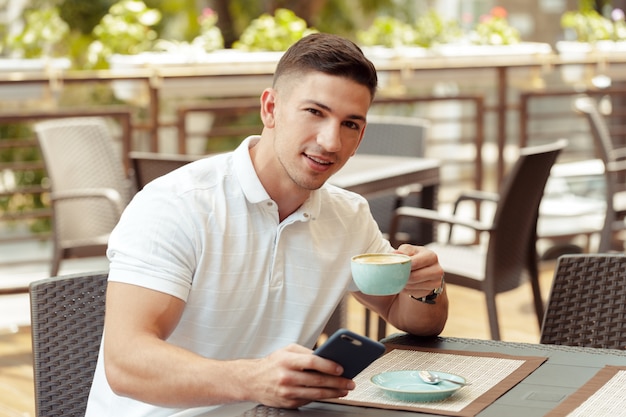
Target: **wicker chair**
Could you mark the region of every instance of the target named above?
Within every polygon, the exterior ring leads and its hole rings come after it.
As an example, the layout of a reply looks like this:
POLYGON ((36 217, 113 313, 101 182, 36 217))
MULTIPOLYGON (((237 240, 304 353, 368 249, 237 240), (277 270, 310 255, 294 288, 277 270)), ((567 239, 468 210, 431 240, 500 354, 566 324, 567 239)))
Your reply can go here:
POLYGON ((30 286, 31 318, 36 416, 41 417, 63 417, 84 416, 88 397, 96 365, 104 323, 105 297, 107 282, 107 272, 80 274, 49 278, 33 282, 30 286))
POLYGON ((587 118, 594 141, 596 152, 603 162, 605 170, 606 196, 606 215, 598 249, 599 252, 607 252, 611 250, 624 251, 624 243, 618 239, 616 233, 625 229, 626 207, 626 147, 616 147, 613 142, 606 119, 600 111, 597 102, 592 98, 587 96, 577 97, 574 103, 575 109, 584 114, 587 118))
POLYGON ((579 255, 564 255, 558 258, 546 313, 541 330, 540 343, 601 348, 626 349, 626 256, 622 254, 583 254, 579 255))
POLYGON ((83 256, 104 255, 109 235, 134 192, 134 188, 126 177, 120 155, 115 152, 112 135, 105 119, 92 117, 54 119, 37 123, 35 129, 51 185, 51 196, 53 215, 53 238, 54 250, 50 276, 57 276, 62 259, 83 256))
POLYGON ((534 300, 534 305, 539 328, 543 318, 543 307, 538 278, 538 263, 536 247, 536 227, 539 207, 550 171, 559 153, 568 144, 564 139, 552 144, 522 149, 519 158, 509 172, 498 194, 482 192, 466 192, 459 197, 459 201, 466 200, 482 203, 488 201, 498 203, 492 221, 479 221, 456 215, 446 215, 435 211, 411 207, 397 208, 391 228, 392 237, 400 228, 401 222, 412 220, 438 222, 454 226, 464 226, 481 233, 488 233, 488 242, 484 245, 458 245, 449 241, 441 243, 436 242, 426 245, 436 253, 443 268, 446 272, 446 282, 481 291, 485 295, 491 335, 494 340, 500 340, 500 335, 496 305, 496 295, 519 287, 524 281, 525 277, 530 279, 534 300))

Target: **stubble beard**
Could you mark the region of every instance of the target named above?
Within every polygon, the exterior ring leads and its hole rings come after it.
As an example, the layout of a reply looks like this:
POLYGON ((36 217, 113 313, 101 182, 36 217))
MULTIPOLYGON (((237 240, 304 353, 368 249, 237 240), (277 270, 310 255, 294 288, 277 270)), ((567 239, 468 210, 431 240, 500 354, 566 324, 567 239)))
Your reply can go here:
POLYGON ((323 180, 305 172, 296 164, 289 165, 284 161, 281 153, 277 152, 276 151, 277 159, 283 170, 293 183, 300 188, 304 190, 311 191, 317 190, 323 186, 326 180, 323 180))

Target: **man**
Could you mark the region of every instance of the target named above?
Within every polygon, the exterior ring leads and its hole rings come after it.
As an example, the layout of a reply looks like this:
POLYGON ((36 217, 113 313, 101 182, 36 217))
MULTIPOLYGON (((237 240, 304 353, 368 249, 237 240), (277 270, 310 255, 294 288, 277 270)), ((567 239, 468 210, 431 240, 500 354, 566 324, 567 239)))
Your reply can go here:
POLYGON ((350 276, 350 256, 365 252, 393 252, 389 242, 382 237, 363 197, 325 183, 355 152, 363 136, 367 113, 374 96, 377 82, 375 69, 355 44, 332 34, 312 34, 293 45, 283 56, 275 73, 273 86, 261 94, 261 116, 264 127, 261 136, 249 137, 233 152, 200 160, 152 182, 130 203, 110 239, 108 254, 111 262, 103 343, 88 407, 88 416, 168 416, 181 409, 243 401, 250 401, 278 407, 297 407, 316 400, 346 396, 355 383, 342 377, 340 365, 312 354, 311 349, 336 306, 347 291, 401 330, 421 335, 436 335, 443 329, 447 316, 447 299, 444 291, 433 304, 419 301, 441 285, 443 272, 434 253, 424 248, 404 244, 398 251, 412 256, 412 275, 404 290, 396 296, 367 296, 357 291, 350 276))

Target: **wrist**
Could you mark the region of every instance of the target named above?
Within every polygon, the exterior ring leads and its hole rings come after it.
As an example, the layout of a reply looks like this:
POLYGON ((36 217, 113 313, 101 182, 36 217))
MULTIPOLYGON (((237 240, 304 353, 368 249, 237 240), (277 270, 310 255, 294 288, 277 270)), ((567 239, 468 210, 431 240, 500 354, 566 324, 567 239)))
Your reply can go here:
POLYGON ((419 301, 423 303, 430 304, 435 304, 436 302, 436 298, 443 292, 445 283, 445 274, 443 274, 441 278, 441 282, 439 287, 432 290, 428 295, 421 297, 416 297, 412 295, 408 295, 414 300, 419 301))

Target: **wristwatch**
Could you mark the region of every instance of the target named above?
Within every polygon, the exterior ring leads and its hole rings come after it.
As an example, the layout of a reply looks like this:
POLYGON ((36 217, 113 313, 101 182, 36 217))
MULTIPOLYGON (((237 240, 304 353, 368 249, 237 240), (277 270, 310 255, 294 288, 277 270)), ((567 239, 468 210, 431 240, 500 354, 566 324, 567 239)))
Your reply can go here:
POLYGON ((416 297, 412 295, 410 295, 411 298, 418 301, 428 304, 436 304, 435 299, 442 293, 444 289, 445 279, 444 280, 445 274, 443 274, 441 278, 441 282, 439 287, 435 289, 429 294, 425 296, 421 297, 416 297))

